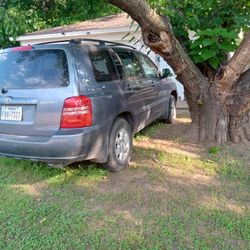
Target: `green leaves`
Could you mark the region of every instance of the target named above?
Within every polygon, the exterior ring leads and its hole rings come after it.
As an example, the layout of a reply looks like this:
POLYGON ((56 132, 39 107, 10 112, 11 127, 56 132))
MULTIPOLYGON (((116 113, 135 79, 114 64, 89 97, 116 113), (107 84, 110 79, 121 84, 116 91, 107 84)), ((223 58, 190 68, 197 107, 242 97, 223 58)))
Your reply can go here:
POLYGON ((64 25, 108 15, 119 12, 118 9, 110 5, 104 0, 97 1, 89 0, 58 0, 48 1, 28 0, 24 1, 18 0, 13 0, 9 1, 0 1, 0 47, 10 46, 16 43, 9 40, 11 36, 14 40, 18 36, 26 33, 41 29, 64 25))
POLYGON ((15 42, 16 36, 20 34, 20 33, 24 31, 24 27, 21 25, 26 21, 23 17, 22 13, 19 9, 15 7, 12 7, 8 9, 0 8, 0 47, 4 47, 9 45, 11 43, 10 38, 11 36, 13 39, 14 44, 15 42))
POLYGON ((196 34, 196 36, 206 36, 210 37, 219 36, 226 38, 237 39, 238 37, 238 32, 233 31, 229 31, 225 28, 213 28, 215 29, 207 28, 209 29, 198 31, 196 34))
POLYGON ((202 44, 204 47, 214 44, 214 42, 211 38, 207 38, 203 40, 202 43, 202 44))
POLYGON ((190 47, 192 50, 198 48, 200 48, 202 45, 202 39, 198 39, 196 40, 192 43, 190 47))
POLYGON ((215 33, 211 28, 209 28, 205 30, 198 31, 196 34, 197 37, 202 36, 208 36, 212 37, 215 33))
POLYGON ((227 54, 236 50, 239 40, 238 35, 242 30, 245 31, 250 28, 250 5, 249 0, 232 1, 232 0, 225 1, 219 0, 202 1, 198 0, 167 0, 163 1, 153 0, 149 0, 153 7, 162 14, 166 14, 171 20, 174 32, 178 39, 188 52, 195 63, 209 66, 215 69, 227 58, 227 54), (189 35, 195 33, 195 37, 189 35))
POLYGON ((236 47, 237 48, 236 44, 234 44, 233 42, 225 41, 221 42, 223 43, 218 44, 219 49, 223 50, 227 52, 231 52, 235 51, 236 47))
POLYGON ((220 62, 220 59, 217 57, 212 57, 214 58, 210 58, 208 61, 209 65, 211 65, 211 67, 215 69, 219 66, 220 62))
POLYGON ((219 35, 225 38, 233 39, 237 39, 238 37, 238 32, 236 32, 232 30, 233 31, 228 31, 228 30, 224 28, 222 29, 223 28, 218 29, 218 28, 214 30, 215 34, 219 35))
POLYGON ((216 52, 207 48, 203 49, 202 49, 200 53, 201 57, 202 57, 203 61, 205 61, 212 57, 216 56, 216 52))
POLYGON ((233 31, 229 31, 224 28, 217 28, 213 29, 209 28, 207 29, 198 31, 195 36, 197 38, 190 46, 190 55, 196 63, 203 63, 207 62, 210 67, 216 69, 220 64, 224 58, 227 53, 235 51, 237 47, 235 42, 238 37, 237 32, 233 31))

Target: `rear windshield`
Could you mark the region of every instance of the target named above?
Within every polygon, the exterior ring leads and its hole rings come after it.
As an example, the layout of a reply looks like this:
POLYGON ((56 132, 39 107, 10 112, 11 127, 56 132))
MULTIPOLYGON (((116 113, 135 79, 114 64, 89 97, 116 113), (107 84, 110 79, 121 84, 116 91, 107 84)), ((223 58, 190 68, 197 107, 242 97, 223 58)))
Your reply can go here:
POLYGON ((69 76, 67 60, 65 52, 63 50, 55 49, 49 50, 38 50, 22 51, 14 52, 0 53, 0 88, 15 89, 38 88, 46 88, 61 87, 65 86, 69 84, 69 76))

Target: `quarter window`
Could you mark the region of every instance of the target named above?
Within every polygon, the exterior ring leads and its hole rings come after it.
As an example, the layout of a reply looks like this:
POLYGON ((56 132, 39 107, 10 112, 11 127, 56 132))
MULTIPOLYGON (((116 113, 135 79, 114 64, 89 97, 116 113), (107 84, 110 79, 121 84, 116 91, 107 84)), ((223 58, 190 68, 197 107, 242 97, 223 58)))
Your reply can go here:
POLYGON ((113 64, 112 60, 108 51, 104 50, 97 50, 95 51, 90 51, 90 59, 91 59, 94 71, 95 78, 97 82, 110 81, 117 80, 118 78, 116 71, 113 64))

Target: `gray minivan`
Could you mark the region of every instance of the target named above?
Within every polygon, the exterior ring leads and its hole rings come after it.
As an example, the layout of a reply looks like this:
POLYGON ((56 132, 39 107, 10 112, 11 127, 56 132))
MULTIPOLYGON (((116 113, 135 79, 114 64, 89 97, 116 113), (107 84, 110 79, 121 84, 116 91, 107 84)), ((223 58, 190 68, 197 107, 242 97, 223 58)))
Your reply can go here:
POLYGON ((111 42, 87 39, 81 39, 5 49, 0 50, 0 155, 20 159, 27 159, 44 162, 57 166, 63 166, 76 161, 89 160, 102 164, 112 171, 118 171, 128 165, 132 151, 132 135, 157 119, 163 119, 171 123, 175 120, 176 112, 177 91, 174 83, 165 75, 161 75, 152 61, 145 55, 130 46, 111 42))

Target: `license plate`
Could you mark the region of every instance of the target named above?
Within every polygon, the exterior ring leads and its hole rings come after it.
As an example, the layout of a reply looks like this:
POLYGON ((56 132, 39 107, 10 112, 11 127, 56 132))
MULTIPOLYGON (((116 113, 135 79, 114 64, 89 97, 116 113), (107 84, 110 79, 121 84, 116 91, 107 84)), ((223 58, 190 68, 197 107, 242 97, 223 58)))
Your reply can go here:
POLYGON ((1 120, 12 121, 21 121, 22 119, 22 107, 18 106, 2 106, 1 113, 1 120))

